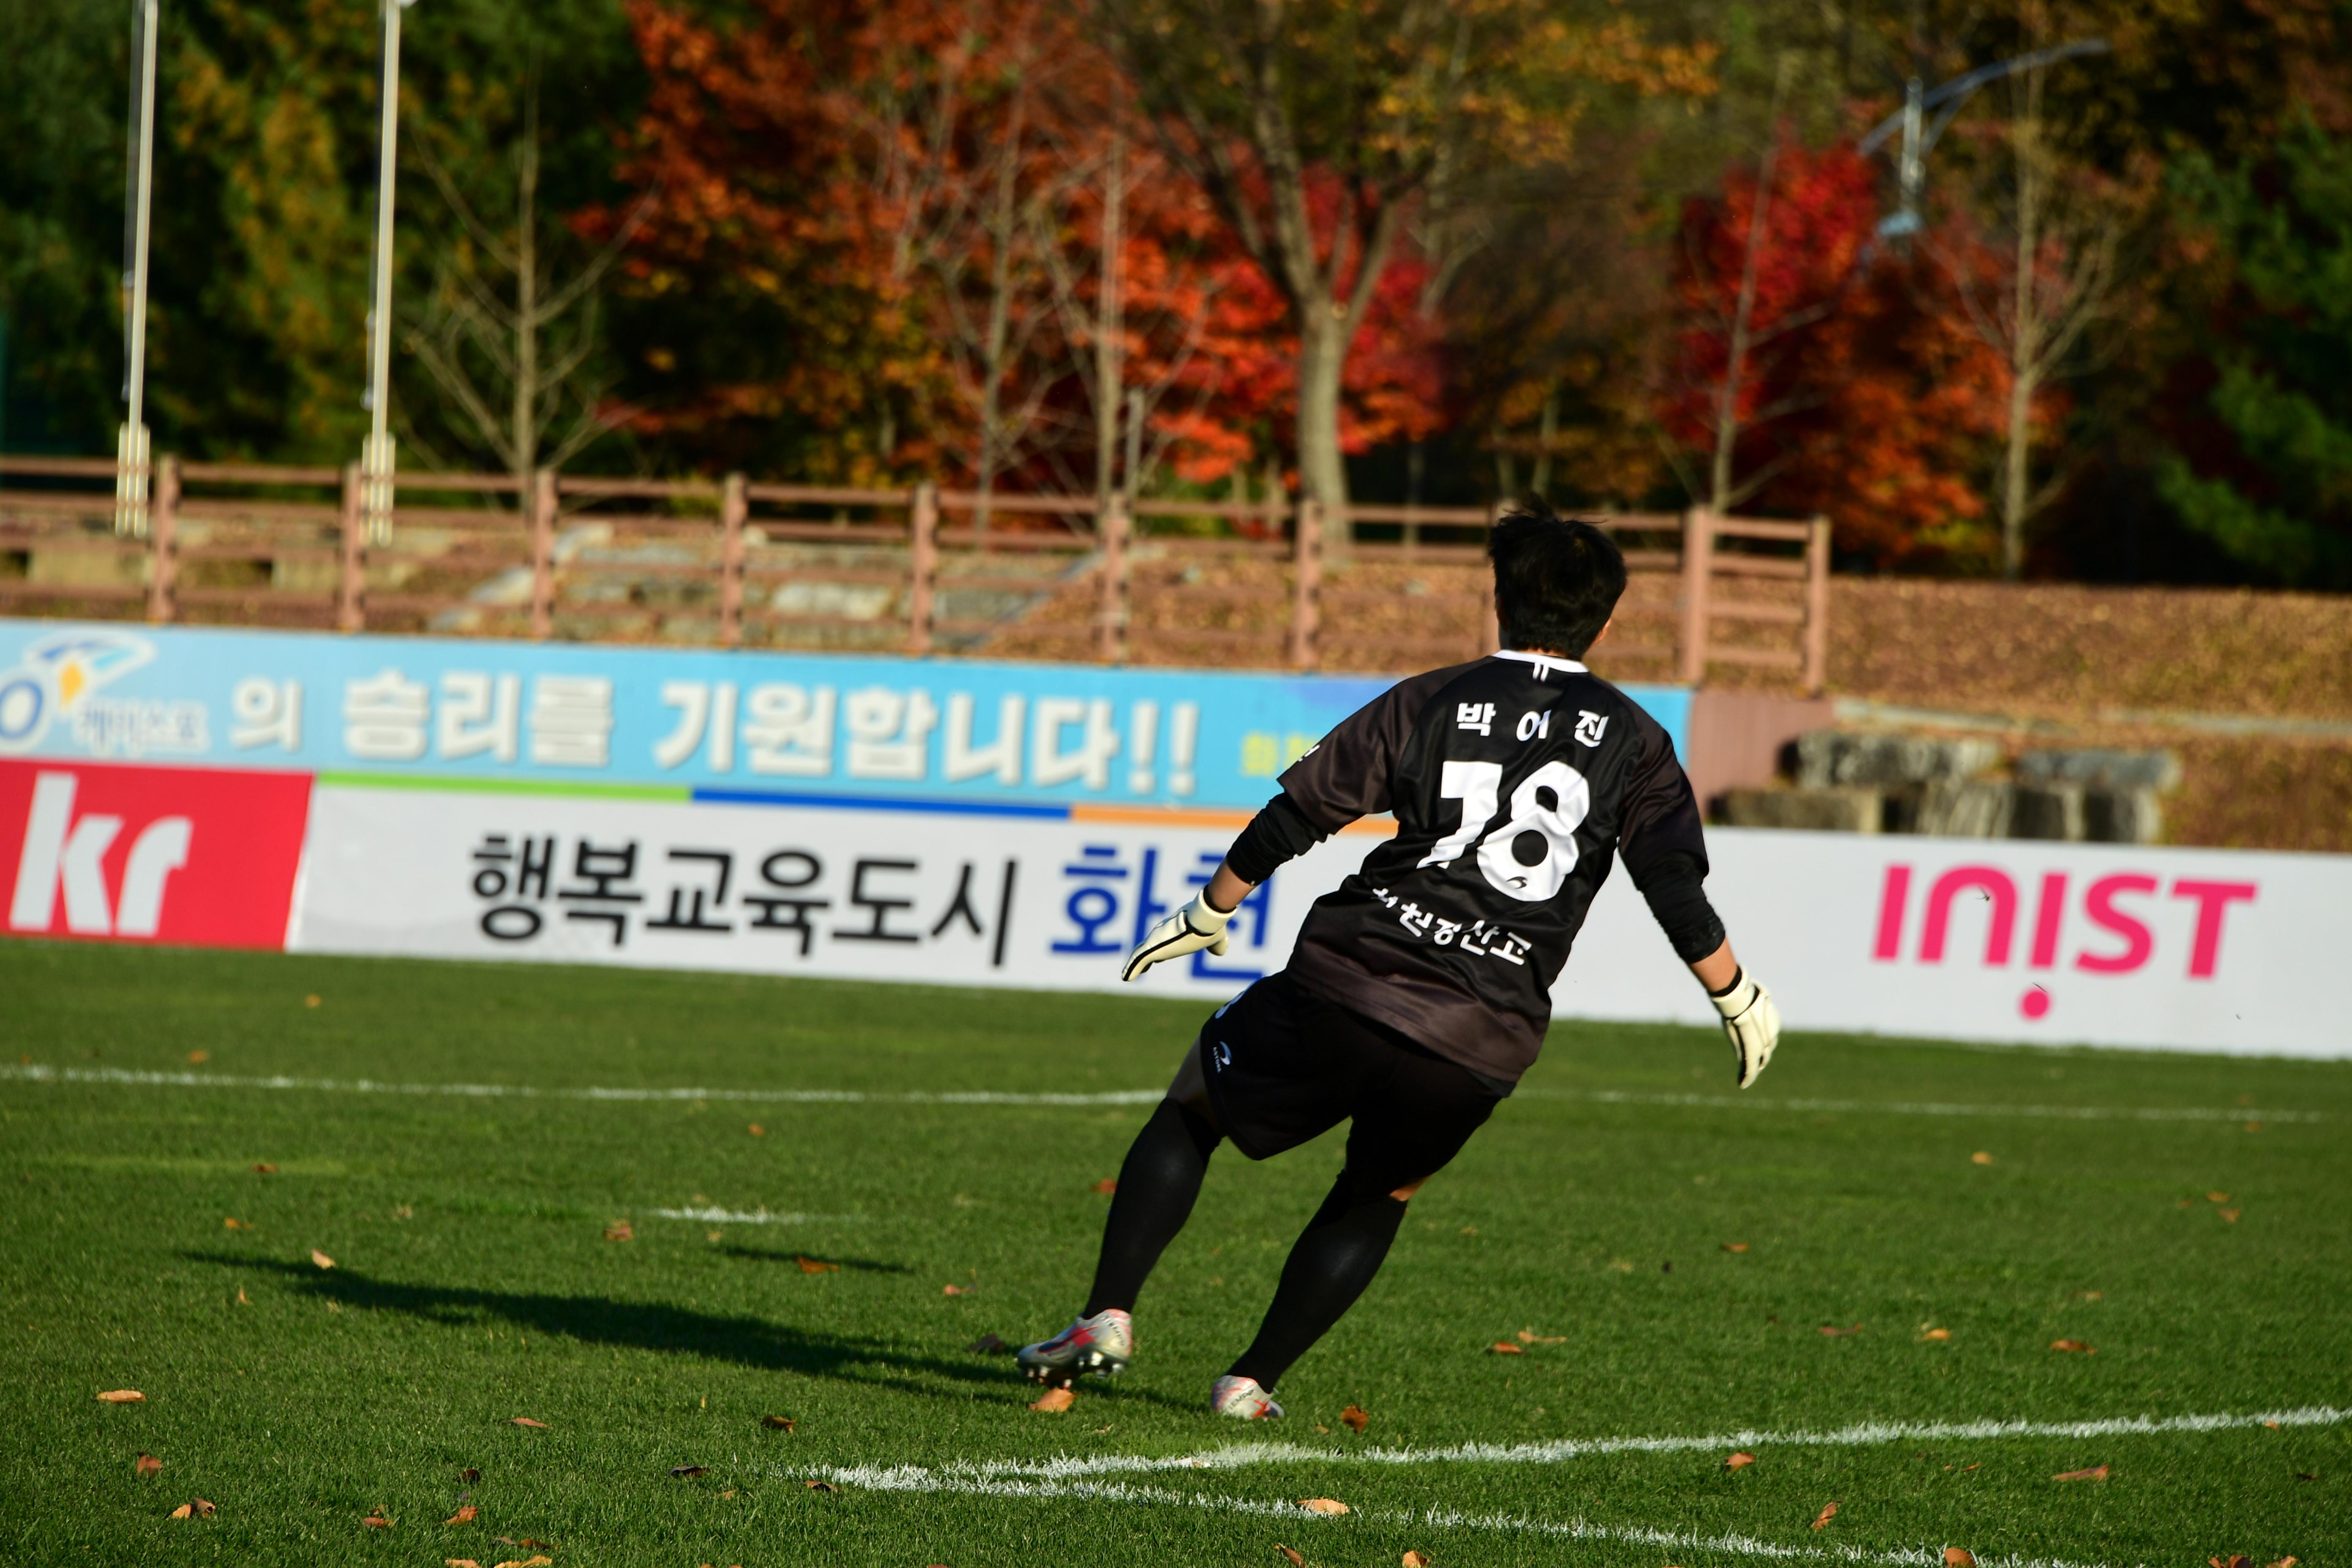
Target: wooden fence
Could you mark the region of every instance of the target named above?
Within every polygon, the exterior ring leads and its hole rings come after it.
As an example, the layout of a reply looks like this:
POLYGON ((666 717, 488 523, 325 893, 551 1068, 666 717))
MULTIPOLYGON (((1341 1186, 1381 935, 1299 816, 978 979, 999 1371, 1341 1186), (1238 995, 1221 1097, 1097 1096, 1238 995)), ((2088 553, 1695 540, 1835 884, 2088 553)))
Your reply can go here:
MULTIPOLYGON (((1496 647, 1482 510, 1252 503, 1076 498, 759 484, 732 474, 719 481, 419 473, 400 476, 390 543, 367 544, 357 469, 156 461, 146 537, 116 532, 113 461, 0 457, 0 609, 15 613, 512 637, 1311 668, 1418 668, 1496 647)), ((1624 545, 1632 580, 1612 637, 1594 656, 1610 674, 1703 684, 1714 665, 1782 668, 1807 692, 1821 689, 1826 652, 1828 525, 1692 513, 1601 518, 1624 545), (1764 641, 1727 639, 1726 627, 1760 632, 1764 641)))

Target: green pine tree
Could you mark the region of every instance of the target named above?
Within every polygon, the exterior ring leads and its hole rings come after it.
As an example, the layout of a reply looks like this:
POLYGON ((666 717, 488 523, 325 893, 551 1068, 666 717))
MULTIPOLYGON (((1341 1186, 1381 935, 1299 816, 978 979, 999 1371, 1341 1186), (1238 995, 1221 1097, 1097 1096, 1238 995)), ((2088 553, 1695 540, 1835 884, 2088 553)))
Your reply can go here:
POLYGON ((2158 492, 2186 522, 2257 577, 2293 587, 2352 588, 2352 139, 2330 136, 2301 115, 2279 140, 2273 159, 2223 173, 2200 157, 2182 162, 2174 184, 2186 216, 2218 237, 2236 273, 2223 335, 2210 353, 2219 374, 2207 405, 2235 449, 2203 464, 2175 452, 2158 468, 2158 492))

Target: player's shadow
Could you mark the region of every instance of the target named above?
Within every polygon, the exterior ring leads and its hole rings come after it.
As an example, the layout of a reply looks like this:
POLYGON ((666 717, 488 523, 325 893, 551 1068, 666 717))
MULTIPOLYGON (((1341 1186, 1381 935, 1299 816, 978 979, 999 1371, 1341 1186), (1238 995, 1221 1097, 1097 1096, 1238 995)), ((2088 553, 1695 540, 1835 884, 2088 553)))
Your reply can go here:
POLYGON ((288 1263, 203 1252, 183 1254, 190 1261, 222 1265, 275 1277, 293 1294, 345 1307, 400 1312, 439 1324, 460 1325, 489 1315, 539 1332, 590 1343, 703 1356, 762 1370, 782 1370, 937 1396, 950 1394, 904 1374, 916 1372, 956 1383, 1019 1387, 1010 1369, 920 1354, 878 1341, 820 1334, 745 1315, 720 1315, 659 1302, 628 1302, 607 1297, 522 1292, 392 1282, 343 1268, 325 1272, 288 1263))

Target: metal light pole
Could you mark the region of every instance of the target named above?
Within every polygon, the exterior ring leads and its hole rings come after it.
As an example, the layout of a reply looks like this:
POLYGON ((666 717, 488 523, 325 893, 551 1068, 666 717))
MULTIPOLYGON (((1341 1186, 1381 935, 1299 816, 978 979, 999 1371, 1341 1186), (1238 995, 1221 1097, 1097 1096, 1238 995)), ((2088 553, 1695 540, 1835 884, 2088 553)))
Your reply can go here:
POLYGON ((362 454, 362 507, 369 543, 379 545, 390 542, 394 499, 394 441, 388 429, 388 397, 401 13, 415 0, 383 0, 383 52, 377 216, 370 314, 370 378, 365 405, 372 414, 372 427, 362 454))
POLYGON ((1908 79, 1904 107, 1882 121, 1858 142, 1858 151, 1867 157, 1900 129, 1903 140, 1898 170, 1898 209, 1878 225, 1880 237, 1901 240, 1925 227, 1920 209, 1926 157, 1968 99, 1982 87, 2020 71, 2032 69, 2071 58, 2110 52, 2110 45, 2102 38, 2075 40, 1977 68, 1927 90, 1917 77, 1908 79), (1926 123, 1926 110, 1939 109, 1932 125, 1926 123))
POLYGON ((119 433, 115 530, 118 534, 144 538, 148 531, 150 488, 150 437, 143 422, 143 390, 152 158, 152 131, 159 7, 158 0, 135 0, 129 143, 131 157, 125 229, 125 304, 126 363, 123 395, 128 416, 119 433))

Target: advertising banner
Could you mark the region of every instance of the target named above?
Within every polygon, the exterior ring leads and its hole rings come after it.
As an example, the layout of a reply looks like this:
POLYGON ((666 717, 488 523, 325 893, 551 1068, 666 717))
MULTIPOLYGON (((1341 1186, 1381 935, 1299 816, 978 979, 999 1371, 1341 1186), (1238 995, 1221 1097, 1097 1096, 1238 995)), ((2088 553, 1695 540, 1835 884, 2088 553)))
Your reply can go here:
MULTIPOLYGON (((991 812, 519 798, 320 785, 313 808, 308 879, 290 944, 306 950, 688 967, 1056 989, 1118 990, 1118 958, 1211 873, 1245 817, 1040 807, 991 812)), ((1715 829, 1708 889, 1743 960, 1773 987, 1790 1028, 2005 1042, 2103 1045, 2316 1056, 2352 1055, 2331 991, 2329 955, 2352 896, 2352 858, 2213 851, 1715 829)), ((1714 1025, 1715 1015, 1622 872, 1605 885, 1554 995, 1560 1016, 1714 1025)), ((1310 902, 1358 866, 1381 829, 1368 822, 1282 868, 1236 918, 1232 952, 1154 971, 1144 992, 1218 1001, 1283 963, 1310 902)), ((1416 939, 1464 940, 1433 908, 1416 939)))
POLYGON ((0 868, 8 873, 10 934, 114 938, 199 945, 277 949, 284 944, 306 832, 311 782, 307 774, 254 771, 93 765, 57 765, 0 761, 0 868))
MULTIPOLYGON (((94 627, 0 621, 0 881, 10 934, 434 957, 605 963, 1034 988, 1117 990, 1119 956, 1208 876, 1284 763, 1381 683, 1302 678, 94 627)), ((1742 959, 1773 987, 1790 1027, 1926 1037, 2352 1057, 2334 981, 2352 891, 2352 857, 1716 828, 1708 888, 1742 959)), ((1714 1015, 1622 874, 1606 883, 1554 996, 1561 1017, 1714 1023, 1714 1015)), ((1235 921, 1232 951, 1154 971, 1144 992, 1218 1001, 1284 963, 1309 904, 1355 868, 1387 824, 1370 820, 1281 869, 1235 921)), ((1440 910, 1414 910, 1416 940, 1472 940, 1440 910)))
MULTIPOLYGON (((354 783, 417 780, 551 786, 595 795, 619 786, 645 798, 875 798, 1255 808, 1271 795, 1276 775, 1339 721, 1391 685, 1391 678, 1171 669, 174 627, 152 628, 0 619, 0 756, 299 770, 354 783)), ((1678 688, 1627 689, 1682 747, 1687 733, 1688 693, 1678 688)))

